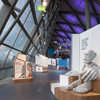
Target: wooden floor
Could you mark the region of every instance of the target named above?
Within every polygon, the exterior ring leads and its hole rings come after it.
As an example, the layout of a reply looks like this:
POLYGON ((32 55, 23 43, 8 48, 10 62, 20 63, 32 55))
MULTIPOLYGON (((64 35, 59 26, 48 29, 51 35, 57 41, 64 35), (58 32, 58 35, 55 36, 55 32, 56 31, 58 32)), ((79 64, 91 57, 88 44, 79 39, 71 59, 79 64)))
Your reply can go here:
POLYGON ((59 74, 66 73, 63 71, 50 71, 46 73, 38 73, 34 72, 33 74, 34 80, 31 82, 24 82, 16 83, 10 82, 9 85, 4 86, 0 88, 0 100, 56 100, 56 99, 52 94, 50 90, 50 89, 49 85, 50 81, 55 81, 59 79, 59 74))

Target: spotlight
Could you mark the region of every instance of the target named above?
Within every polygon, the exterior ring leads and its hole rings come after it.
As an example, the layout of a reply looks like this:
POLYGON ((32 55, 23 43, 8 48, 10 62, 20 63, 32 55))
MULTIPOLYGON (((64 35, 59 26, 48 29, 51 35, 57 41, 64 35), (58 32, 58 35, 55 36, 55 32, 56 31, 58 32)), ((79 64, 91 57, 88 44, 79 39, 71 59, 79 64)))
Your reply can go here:
POLYGON ((47 2, 44 0, 42 3, 43 6, 46 7, 47 7, 47 2))

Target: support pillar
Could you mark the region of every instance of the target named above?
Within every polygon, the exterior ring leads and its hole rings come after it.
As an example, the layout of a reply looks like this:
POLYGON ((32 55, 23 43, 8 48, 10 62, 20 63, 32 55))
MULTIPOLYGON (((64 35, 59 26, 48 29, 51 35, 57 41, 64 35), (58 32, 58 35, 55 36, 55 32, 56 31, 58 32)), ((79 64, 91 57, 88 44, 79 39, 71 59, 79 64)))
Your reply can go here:
POLYGON ((89 8, 89 0, 85 0, 85 10, 86 22, 86 29, 89 29, 91 26, 91 18, 89 8))

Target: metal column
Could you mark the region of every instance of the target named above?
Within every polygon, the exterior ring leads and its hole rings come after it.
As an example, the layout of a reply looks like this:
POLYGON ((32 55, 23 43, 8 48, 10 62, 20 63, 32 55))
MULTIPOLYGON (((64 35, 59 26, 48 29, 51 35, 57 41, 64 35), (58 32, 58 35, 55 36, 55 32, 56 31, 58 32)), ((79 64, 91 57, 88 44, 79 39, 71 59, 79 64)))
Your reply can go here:
POLYGON ((86 22, 86 27, 88 30, 91 26, 91 18, 89 8, 89 0, 85 0, 85 10, 86 22))

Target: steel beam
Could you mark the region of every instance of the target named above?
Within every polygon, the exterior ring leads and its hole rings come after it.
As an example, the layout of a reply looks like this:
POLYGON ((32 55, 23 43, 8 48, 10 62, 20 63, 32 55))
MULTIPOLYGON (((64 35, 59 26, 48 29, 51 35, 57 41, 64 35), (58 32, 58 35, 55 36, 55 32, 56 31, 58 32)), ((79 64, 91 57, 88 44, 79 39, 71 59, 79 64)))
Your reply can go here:
POLYGON ((91 26, 91 19, 89 7, 89 1, 87 0, 85 0, 85 10, 86 22, 86 27, 88 30, 91 26))
MULTIPOLYGON (((34 46, 37 50, 39 53, 39 49, 38 51, 37 47, 33 41, 24 27, 20 20, 17 21, 19 25, 22 29, 25 34, 34 46)), ((17 14, 13 11, 13 13, 12 14, 15 19, 17 18, 17 14)))
POLYGON ((4 43, 1 44, 7 47, 20 52, 25 54, 26 53, 22 51, 9 45, 4 43))
POLYGON ((15 3, 13 0, 13 3, 11 7, 10 7, 6 5, 3 6, 0 10, 0 36, 2 32, 11 14, 17 2, 17 0, 15 0, 15 3))
MULTIPOLYGON (((42 21, 42 19, 41 19, 37 27, 36 28, 36 29, 33 35, 32 36, 32 41, 33 39, 36 34, 37 33, 42 21)), ((31 40, 28 44, 28 45, 25 50, 26 54, 27 53, 29 48, 31 44, 31 40)))
POLYGON ((27 7, 30 1, 31 0, 28 0, 26 4, 24 6, 22 10, 19 14, 16 19, 13 23, 12 25, 4 36, 1 41, 2 44, 3 42, 9 34, 15 25, 18 21, 21 16, 27 7))
POLYGON ((65 30, 59 29, 55 29, 55 31, 57 31, 69 33, 76 33, 74 34, 78 33, 76 32, 65 30))
MULTIPOLYGON (((40 26, 43 21, 43 17, 42 17, 36 28, 36 29, 32 37, 32 40, 38 31, 40 26)), ((49 4, 46 9, 47 12, 49 8, 53 1, 54 0, 51 0, 49 4)), ((26 49, 25 50, 26 54, 27 53, 29 46, 30 48, 31 43, 30 41, 26 49)))
MULTIPOLYGON (((65 22, 57 21, 56 24, 67 24, 65 22)), ((69 25, 73 25, 76 26, 81 27, 80 24, 69 23, 71 24, 69 25)))
MULTIPOLYGON (((68 14, 75 15, 73 12, 69 11, 59 11, 60 14, 68 14)), ((85 15, 85 12, 76 11, 74 12, 78 15, 85 15)), ((100 14, 89 13, 91 14, 89 15, 96 17, 100 17, 100 14)))
POLYGON ((33 17, 35 24, 38 25, 38 22, 36 16, 35 8, 33 0, 31 0, 30 3, 30 5, 33 17))
MULTIPOLYGON (((92 0, 87 1, 90 3, 93 10, 93 12, 97 17, 98 15, 98 14, 94 5, 92 0)), ((99 25, 100 22, 100 18, 97 18, 96 16, 96 20, 99 25)), ((91 15, 91 14, 90 13, 90 15, 91 15)))
POLYGON ((76 33, 76 32, 70 24, 71 23, 67 21, 62 15, 63 14, 59 14, 62 19, 68 24, 66 25, 70 25, 69 26, 74 33, 76 33))
POLYGON ((86 28, 84 24, 82 22, 80 18, 76 12, 73 8, 68 1, 64 0, 67 6, 71 9, 72 13, 74 13, 74 14, 78 20, 80 24, 84 31, 85 29, 86 31, 86 28))
MULTIPOLYGON (((58 26, 59 28, 63 30, 66 31, 63 29, 62 28, 59 24, 58 26)), ((67 38, 71 39, 70 38, 67 34, 65 34, 66 32, 63 33, 67 36, 67 38)))

